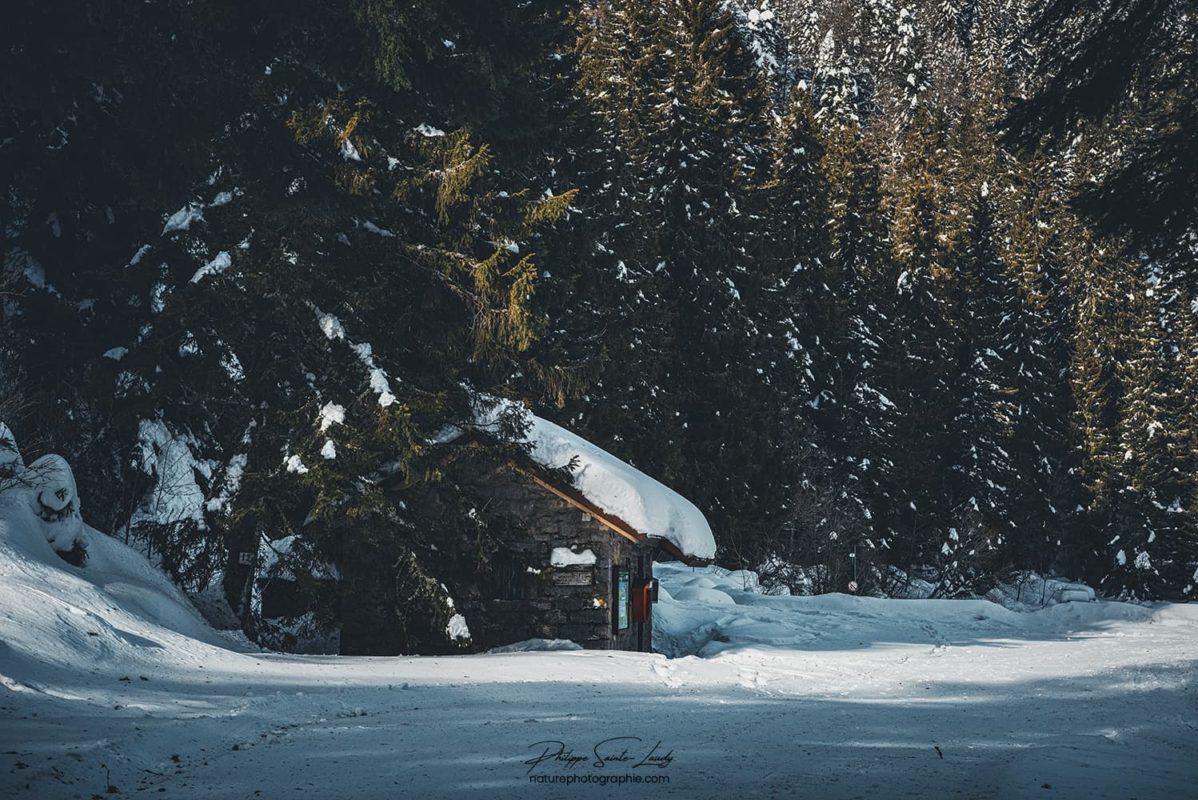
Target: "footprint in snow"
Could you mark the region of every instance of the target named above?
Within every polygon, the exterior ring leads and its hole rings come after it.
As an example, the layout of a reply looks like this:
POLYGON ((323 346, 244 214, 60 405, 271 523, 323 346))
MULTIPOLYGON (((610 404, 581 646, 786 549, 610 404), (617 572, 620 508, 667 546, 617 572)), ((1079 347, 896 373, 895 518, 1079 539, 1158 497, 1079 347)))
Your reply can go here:
POLYGON ((683 684, 674 674, 674 667, 666 661, 656 661, 652 663, 652 668, 655 674, 662 678, 666 686, 670 688, 678 688, 683 684))
POLYGON ((764 688, 767 682, 763 675, 756 670, 742 669, 738 675, 739 682, 741 686, 747 689, 758 690, 764 688))
POLYGON ((949 647, 949 643, 931 624, 922 624, 921 629, 932 638, 934 643, 931 652, 933 655, 937 655, 949 647))

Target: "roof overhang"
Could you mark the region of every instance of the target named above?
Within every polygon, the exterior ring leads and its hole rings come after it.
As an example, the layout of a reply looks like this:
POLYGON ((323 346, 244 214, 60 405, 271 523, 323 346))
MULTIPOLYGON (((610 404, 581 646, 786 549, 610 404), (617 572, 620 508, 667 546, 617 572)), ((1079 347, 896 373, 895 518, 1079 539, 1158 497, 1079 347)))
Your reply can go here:
POLYGON ((573 487, 559 485, 548 480, 528 468, 516 465, 519 470, 529 476, 534 483, 587 514, 616 534, 635 543, 649 543, 655 545, 672 558, 694 567, 710 565, 715 560, 701 558, 685 554, 673 542, 661 537, 657 537, 640 532, 617 516, 604 511, 596 506, 573 487))
MULTIPOLYGON (((691 567, 701 567, 714 563, 714 558, 703 558, 685 553, 673 542, 665 538, 640 531, 617 516, 600 508, 574 487, 554 478, 544 469, 529 459, 510 459, 509 464, 515 469, 527 476, 537 485, 588 515, 617 535, 635 543, 654 545, 671 559, 680 561, 691 567)), ((495 438, 482 431, 470 429, 444 442, 446 444, 483 446, 496 443, 495 438)))

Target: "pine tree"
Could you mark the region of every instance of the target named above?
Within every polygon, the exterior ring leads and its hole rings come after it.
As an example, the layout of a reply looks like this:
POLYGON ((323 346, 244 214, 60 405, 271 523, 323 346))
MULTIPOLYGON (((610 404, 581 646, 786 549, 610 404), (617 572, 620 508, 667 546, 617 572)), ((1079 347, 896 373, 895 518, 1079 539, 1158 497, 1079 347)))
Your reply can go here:
POLYGON ((1117 458, 1111 467, 1118 481, 1113 493, 1113 512, 1109 518, 1107 550, 1114 555, 1102 583, 1109 591, 1129 593, 1139 597, 1183 597, 1185 586, 1192 584, 1196 536, 1192 512, 1194 492, 1194 465, 1192 395, 1186 395, 1190 359, 1185 342, 1193 336, 1192 310, 1180 308, 1172 332, 1168 327, 1168 318, 1154 289, 1142 284, 1127 298, 1127 355, 1115 368, 1123 389, 1120 405, 1117 458))
POLYGON ((763 318, 782 322, 791 358, 798 361, 800 384, 793 390, 813 409, 836 403, 838 378, 835 372, 842 360, 839 346, 843 339, 843 321, 840 314, 845 277, 831 257, 831 243, 827 233, 828 191, 822 169, 824 150, 812 111, 810 94, 801 86, 795 87, 788 111, 781 121, 775 148, 773 179, 768 190, 768 211, 773 234, 762 238, 761 270, 769 275, 770 284, 764 287, 763 301, 773 303, 758 312, 763 318))
POLYGON ((649 133, 648 162, 661 168, 651 200, 658 234, 654 239, 666 278, 665 298, 675 322, 675 347, 663 379, 677 399, 673 406, 684 430, 678 461, 670 471, 686 494, 700 499, 714 526, 721 528, 728 552, 752 559, 752 539, 776 525, 786 512, 796 455, 767 432, 792 412, 790 365, 782 356, 785 345, 772 320, 763 319, 769 268, 754 256, 761 252, 755 241, 764 231, 757 213, 756 186, 766 181, 767 147, 762 80, 727 11, 711 0, 679 0, 663 13, 660 31, 663 52, 676 53, 671 70, 655 88, 652 106, 654 129, 649 133))
POLYGON ((838 466, 844 472, 841 493, 851 511, 843 529, 835 532, 836 540, 855 563, 856 578, 864 580, 869 574, 863 565, 875 561, 885 561, 895 532, 888 524, 892 500, 885 482, 893 467, 888 449, 895 436, 898 419, 893 402, 886 395, 887 358, 893 345, 894 303, 892 261, 877 164, 860 129, 850 124, 833 126, 826 134, 826 150, 821 164, 829 186, 829 225, 831 273, 842 277, 843 341, 844 363, 833 420, 825 417, 829 441, 835 443, 838 466))
POLYGON ((1162 461, 1170 447, 1164 426, 1163 389, 1163 335, 1155 302, 1141 284, 1129 291, 1124 345, 1126 354, 1115 367, 1121 390, 1116 452, 1119 456, 1112 466, 1118 484, 1114 487, 1113 512, 1107 531, 1111 538, 1107 545, 1114 558, 1102 583, 1108 591, 1143 596, 1152 593, 1154 567, 1150 552, 1158 534, 1153 505, 1158 504, 1157 485, 1168 465, 1162 461))
POLYGON ((768 247, 768 191, 774 180, 769 112, 771 91, 733 14, 717 2, 682 0, 657 7, 638 3, 605 3, 580 16, 582 92, 591 106, 607 161, 600 190, 608 223, 595 228, 615 299, 605 341, 608 365, 568 417, 592 438, 697 500, 722 530, 730 551, 752 561, 752 537, 776 527, 785 515, 797 457, 780 420, 792 418, 801 388, 796 380, 798 359, 790 354, 795 326, 807 323, 792 311, 790 275, 779 275, 781 261, 768 247))
POLYGON ((583 395, 567 403, 562 415, 566 424, 641 468, 661 476, 679 444, 680 421, 666 401, 669 387, 663 377, 673 346, 672 313, 664 301, 665 276, 653 242, 656 233, 649 206, 656 176, 646 154, 649 94, 646 88, 669 68, 656 37, 657 15, 653 6, 632 2, 613 2, 582 9, 577 15, 579 72, 577 90, 593 133, 581 162, 594 176, 581 199, 589 216, 585 237, 572 257, 592 259, 593 269, 583 276, 578 300, 595 300, 595 311, 587 333, 602 348, 597 368, 583 395))
POLYGON ((1198 309, 1189 293, 1181 291, 1173 298, 1172 309, 1173 318, 1171 342, 1172 356, 1169 363, 1171 389, 1167 406, 1167 422, 1174 449, 1172 462, 1177 470, 1167 475, 1167 480, 1161 491, 1162 502, 1168 504, 1162 513, 1166 515, 1164 553, 1158 552, 1158 569, 1166 586, 1165 594, 1182 599, 1192 598, 1198 584, 1198 463, 1198 424, 1192 406, 1192 399, 1198 396, 1198 309))
POLYGON ((1020 490, 1020 527, 1011 538, 1012 561, 1027 568, 1080 576, 1078 556, 1084 533, 1078 513, 1084 503, 1080 464, 1082 444, 1077 425, 1077 400, 1069 382, 1078 309, 1073 281, 1078 279, 1087 258, 1080 249, 1071 255, 1065 242, 1080 229, 1063 204, 1064 193, 1053 179, 1043 174, 1049 165, 1042 161, 1011 166, 1014 182, 999 210, 1009 222, 1010 242, 1005 252, 1024 299, 1027 336, 1019 379, 1021 401, 1014 437, 1014 462, 1024 488, 1020 490))
POLYGON ((887 351, 882 355, 878 389, 895 406, 887 411, 897 415, 893 436, 883 447, 884 458, 895 466, 883 493, 890 501, 885 524, 900 558, 910 559, 907 563, 929 563, 940 549, 950 526, 947 512, 965 498, 954 498, 948 490, 956 439, 951 423, 956 415, 955 390, 950 384, 957 372, 958 334, 950 325, 949 300, 956 293, 955 276, 946 261, 943 219, 946 199, 943 180, 945 136, 945 123, 923 109, 916 112, 900 176, 894 189, 892 235, 895 265, 893 314, 887 351))
POLYGON ((1020 528, 1021 519, 1017 509, 1026 488, 1014 464, 1015 431, 1022 404, 1020 378, 1028 336, 1020 293, 999 256, 993 206, 988 189, 983 183, 961 251, 955 255, 962 299, 956 315, 961 329, 959 396, 954 427, 959 439, 952 460, 960 458, 950 495, 959 500, 956 523, 942 546, 945 593, 953 594, 976 588, 972 583, 980 576, 994 576, 1002 565, 1005 539, 1020 528))

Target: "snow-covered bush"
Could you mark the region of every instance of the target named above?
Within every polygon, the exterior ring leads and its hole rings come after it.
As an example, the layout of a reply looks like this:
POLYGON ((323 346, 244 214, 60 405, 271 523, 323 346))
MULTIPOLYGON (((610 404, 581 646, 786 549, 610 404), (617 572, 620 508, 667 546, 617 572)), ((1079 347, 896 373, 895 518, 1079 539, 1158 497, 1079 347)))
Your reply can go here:
POLYGON ((761 586, 771 594, 809 595, 833 592, 860 593, 870 589, 871 563, 883 553, 871 538, 869 519, 858 498, 843 490, 843 467, 830 456, 830 447, 813 428, 803 435, 806 442, 799 457, 808 476, 796 488, 789 502, 789 520, 775 535, 757 535, 748 565, 756 571, 761 586))
POLYGON ((925 599, 930 597, 936 592, 936 584, 917 575, 915 571, 906 571, 892 565, 885 565, 873 568, 873 596, 906 599, 925 599))
POLYGON ((41 522, 44 535, 52 547, 74 563, 82 563, 85 549, 80 501, 73 472, 65 459, 58 455, 44 455, 26 466, 11 430, 0 421, 0 492, 21 492, 32 511, 41 522))
POLYGON ((54 454, 41 457, 25 468, 26 477, 31 489, 31 504, 35 513, 46 525, 47 539, 56 550, 65 554, 81 546, 82 528, 81 505, 73 473, 69 465, 63 457, 54 454))
POLYGON ((970 500, 959 513, 957 527, 950 527, 941 537, 936 551, 935 574, 930 578, 936 587, 933 597, 971 597, 982 596, 992 588, 1009 568, 1010 552, 1004 548, 1004 534, 996 529, 977 508, 976 502, 970 500))
POLYGON ((8 426, 0 421, 0 491, 7 485, 15 484, 18 475, 24 466, 22 458, 14 437, 8 426))
MULTIPOLYGON (((143 420, 139 424, 135 464, 150 485, 128 522, 128 531, 143 551, 185 589, 192 592, 203 592, 221 571, 227 554, 222 537, 212 530, 211 521, 226 508, 231 491, 218 492, 217 476, 230 472, 228 465, 222 470, 218 461, 196 456, 202 448, 193 436, 176 432, 161 419, 143 420)), ((223 487, 234 491, 241 478, 239 473, 234 481, 224 480, 223 487)))
POLYGON ((312 654, 335 654, 339 652, 340 631, 321 624, 314 613, 308 613, 295 618, 257 619, 254 630, 255 638, 258 644, 271 650, 291 653, 312 654))
POLYGON ((1023 571, 1015 573, 999 582, 985 594, 986 599, 1012 610, 1032 610, 1067 602, 1093 602, 1096 598, 1094 589, 1084 584, 1053 577, 1047 577, 1031 571, 1023 571))

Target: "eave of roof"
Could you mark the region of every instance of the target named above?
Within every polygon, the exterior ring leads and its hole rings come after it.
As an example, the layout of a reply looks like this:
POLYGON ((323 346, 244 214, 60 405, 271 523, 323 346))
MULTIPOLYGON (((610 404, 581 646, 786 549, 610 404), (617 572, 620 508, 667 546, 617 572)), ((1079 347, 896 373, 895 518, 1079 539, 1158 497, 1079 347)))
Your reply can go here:
MULTIPOLYGON (((715 560, 686 554, 670 540, 640 531, 617 516, 598 507, 575 487, 552 480, 545 470, 530 460, 522 459, 525 463, 511 462, 511 466, 531 478, 534 483, 587 514, 618 535, 637 543, 649 542, 655 544, 670 557, 694 568, 713 564, 715 560)), ((492 437, 481 431, 464 431, 462 435, 452 440, 452 444, 465 445, 470 444, 481 445, 486 441, 493 441, 492 437)))
POLYGON ((691 566, 703 566, 713 563, 713 559, 705 559, 685 554, 672 542, 665 538, 649 535, 639 531, 615 515, 598 508, 574 487, 560 486, 545 479, 531 470, 517 465, 517 468, 529 476, 535 483, 571 505, 581 510, 617 534, 635 543, 652 542, 673 558, 691 566))

